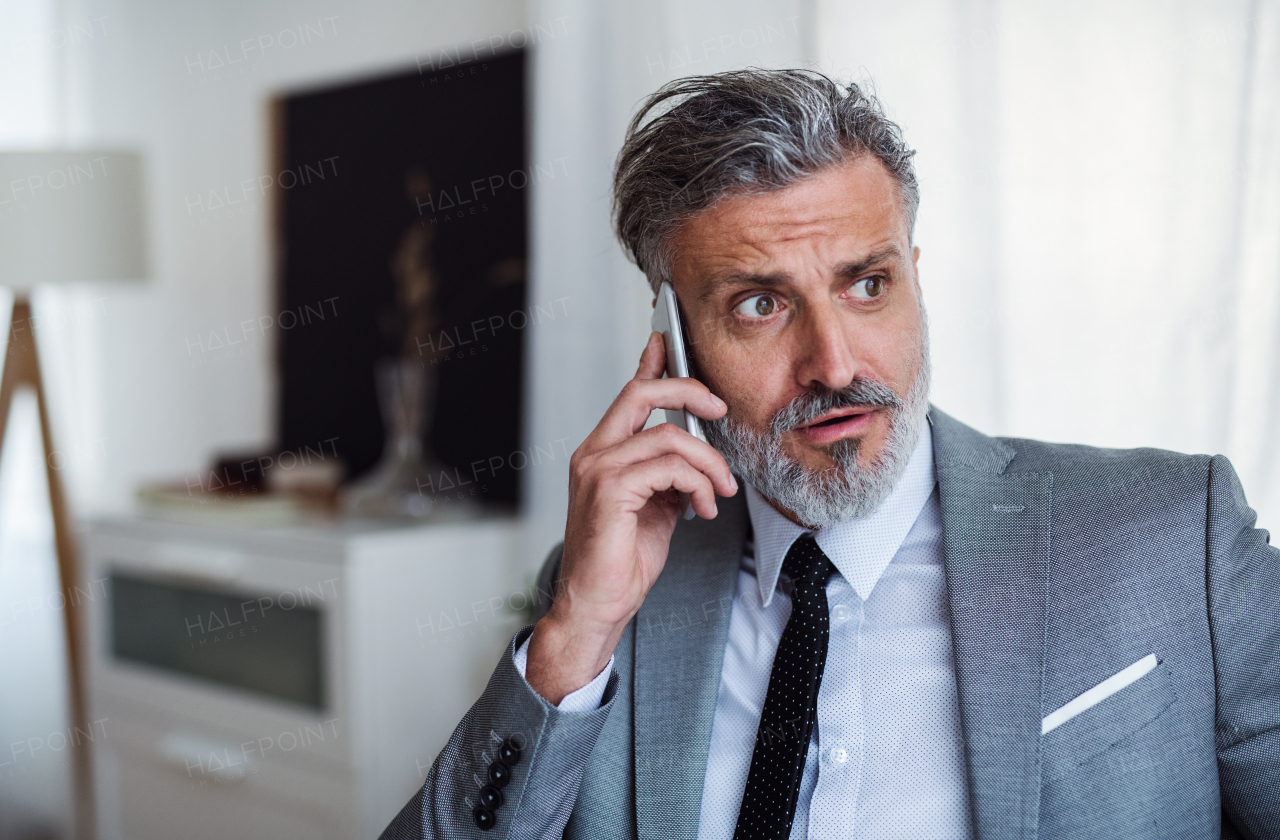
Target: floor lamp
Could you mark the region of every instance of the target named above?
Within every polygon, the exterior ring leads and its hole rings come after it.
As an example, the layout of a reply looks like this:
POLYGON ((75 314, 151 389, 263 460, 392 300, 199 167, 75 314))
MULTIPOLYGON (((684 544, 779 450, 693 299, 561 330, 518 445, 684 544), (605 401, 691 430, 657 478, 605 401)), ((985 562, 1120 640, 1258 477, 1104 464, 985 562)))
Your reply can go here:
MULTIPOLYGON (((132 152, 100 151, 0 152, 0 283, 14 290, 14 302, 0 386, 0 448, 15 391, 26 386, 36 394, 53 522, 59 581, 65 595, 79 582, 73 529, 56 462, 45 393, 42 381, 29 296, 34 287, 47 284, 110 281, 140 281, 147 275, 141 158, 132 152)), ((69 708, 73 727, 89 734, 81 610, 69 594, 63 611, 68 665, 69 708)), ((95 832, 93 779, 88 737, 73 737, 73 795, 75 803, 75 837, 91 838, 95 832)))

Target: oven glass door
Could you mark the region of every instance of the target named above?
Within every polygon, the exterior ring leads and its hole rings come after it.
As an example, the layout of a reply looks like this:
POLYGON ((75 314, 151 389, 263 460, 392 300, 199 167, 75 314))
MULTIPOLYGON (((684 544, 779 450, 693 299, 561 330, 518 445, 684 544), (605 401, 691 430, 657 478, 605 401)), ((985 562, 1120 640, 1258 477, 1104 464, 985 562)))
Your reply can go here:
POLYGON ((113 657, 134 662, 295 703, 316 710, 325 709, 321 612, 288 593, 256 597, 181 581, 116 570, 110 576, 110 640, 113 657))

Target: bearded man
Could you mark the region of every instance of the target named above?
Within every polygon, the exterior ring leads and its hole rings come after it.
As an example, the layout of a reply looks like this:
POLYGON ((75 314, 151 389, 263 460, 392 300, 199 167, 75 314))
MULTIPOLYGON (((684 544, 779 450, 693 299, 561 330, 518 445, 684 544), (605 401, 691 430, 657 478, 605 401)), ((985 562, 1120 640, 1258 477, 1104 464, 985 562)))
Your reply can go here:
POLYGON ((1196 838, 1280 836, 1280 557, 1260 529, 1227 460, 1150 450, 1116 451, 985 436, 930 406, 927 323, 913 237, 919 194, 910 151, 873 96, 813 72, 752 70, 676 80, 650 97, 632 123, 616 165, 616 232, 654 287, 671 282, 687 322, 696 378, 665 378, 663 341, 651 335, 635 375, 571 459, 565 540, 544 565, 542 585, 556 596, 512 641, 484 692, 430 770, 424 787, 386 831, 385 838, 698 838, 1196 838), (703 418, 709 445, 670 424, 644 428, 655 409, 687 410, 703 418), (682 520, 684 497, 700 519, 682 520))

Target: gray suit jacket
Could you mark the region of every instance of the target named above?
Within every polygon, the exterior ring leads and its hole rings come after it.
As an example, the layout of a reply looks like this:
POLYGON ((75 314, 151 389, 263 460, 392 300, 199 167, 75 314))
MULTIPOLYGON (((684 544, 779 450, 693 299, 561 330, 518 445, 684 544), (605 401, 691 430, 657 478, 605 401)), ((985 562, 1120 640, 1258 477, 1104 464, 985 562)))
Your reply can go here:
MULTIPOLYGON (((935 409, 930 412, 944 528, 945 563, 974 825, 978 838, 1155 838, 1280 837, 1280 552, 1267 544, 1228 460, 1150 450, 1117 451, 984 436, 935 409), (1098 683, 1153 652, 1160 661, 1154 671, 1042 737, 1041 718, 1098 683)), ((629 838, 653 840, 695 839, 709 743, 735 583, 749 521, 742 494, 721 503, 718 519, 680 524, 665 569, 621 640, 602 707, 593 713, 561 713, 530 689, 512 665, 512 654, 530 629, 517 634, 486 687, 430 770, 424 786, 386 831, 383 838, 629 838), (489 833, 475 828, 470 808, 500 740, 515 734, 524 746, 489 833)), ((559 568, 556 551, 543 573, 549 589, 559 568)))

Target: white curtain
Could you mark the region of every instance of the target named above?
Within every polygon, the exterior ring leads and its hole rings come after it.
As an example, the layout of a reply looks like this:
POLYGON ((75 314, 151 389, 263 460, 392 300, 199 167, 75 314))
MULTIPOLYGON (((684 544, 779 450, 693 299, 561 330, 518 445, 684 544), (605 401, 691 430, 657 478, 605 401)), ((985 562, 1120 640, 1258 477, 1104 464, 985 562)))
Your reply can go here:
POLYGON ((1280 527, 1280 61, 1280 4, 1275 0, 1000 2, 996 0, 918 0, 900 5, 846 0, 818 0, 813 21, 817 64, 828 71, 871 79, 918 154, 923 201, 917 229, 921 277, 932 321, 936 404, 990 433, 1122 447, 1154 446, 1189 452, 1225 453, 1233 460, 1263 526, 1280 527))

